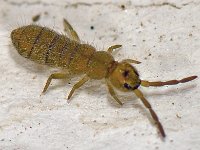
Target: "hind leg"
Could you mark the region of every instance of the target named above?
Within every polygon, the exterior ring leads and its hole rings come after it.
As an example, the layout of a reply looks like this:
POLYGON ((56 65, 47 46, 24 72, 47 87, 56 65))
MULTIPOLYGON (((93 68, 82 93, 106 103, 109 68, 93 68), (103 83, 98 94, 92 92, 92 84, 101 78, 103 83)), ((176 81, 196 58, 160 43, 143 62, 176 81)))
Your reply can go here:
POLYGON ((79 88, 90 79, 88 76, 84 76, 83 78, 74 85, 69 94, 67 99, 69 100, 75 91, 76 90, 79 88))
POLYGON ((80 42, 80 41, 79 37, 77 33, 66 19, 63 19, 64 31, 67 32, 67 33, 71 39, 75 41, 80 42))
POLYGON ((42 92, 43 93, 45 93, 47 90, 53 78, 54 79, 65 79, 70 75, 67 73, 54 73, 50 75, 48 79, 42 92))

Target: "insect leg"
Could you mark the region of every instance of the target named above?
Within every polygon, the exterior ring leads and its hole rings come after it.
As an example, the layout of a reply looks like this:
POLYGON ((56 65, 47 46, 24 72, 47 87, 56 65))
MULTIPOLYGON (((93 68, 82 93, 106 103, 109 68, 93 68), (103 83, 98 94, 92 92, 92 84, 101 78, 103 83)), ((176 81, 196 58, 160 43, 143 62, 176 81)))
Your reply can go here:
POLYGON ((131 63, 138 64, 142 63, 136 60, 130 59, 126 59, 121 62, 124 62, 131 63))
POLYGON ((64 31, 67 32, 67 33, 70 37, 71 39, 76 41, 79 42, 80 42, 80 41, 79 37, 77 33, 66 19, 63 19, 64 31))
POLYGON ((63 79, 67 78, 69 74, 65 73, 54 73, 50 75, 43 90, 42 93, 46 92, 46 91, 50 84, 52 79, 63 79))
POLYGON ((147 100, 143 95, 141 91, 137 89, 135 90, 134 91, 134 92, 138 98, 140 98, 142 102, 145 106, 145 107, 149 109, 151 115, 157 125, 160 132, 162 136, 163 137, 167 136, 165 134, 165 132, 162 126, 162 125, 159 120, 158 117, 148 101, 147 100))
POLYGON ((144 80, 141 81, 141 85, 146 87, 153 86, 158 86, 171 85, 175 85, 176 84, 188 82, 197 78, 197 76, 189 76, 191 77, 187 77, 180 80, 171 80, 163 82, 159 81, 153 82, 146 81, 144 80))
POLYGON ((123 104, 118 98, 116 95, 116 94, 110 83, 107 81, 106 81, 108 89, 110 94, 118 103, 119 104, 122 106, 123 104))
POLYGON ((82 85, 90 79, 88 76, 84 76, 81 80, 74 85, 69 94, 67 99, 69 100, 76 89, 80 88, 82 85))
POLYGON ((110 46, 107 51, 107 52, 112 53, 114 49, 116 49, 122 47, 122 45, 112 45, 114 46, 110 46))

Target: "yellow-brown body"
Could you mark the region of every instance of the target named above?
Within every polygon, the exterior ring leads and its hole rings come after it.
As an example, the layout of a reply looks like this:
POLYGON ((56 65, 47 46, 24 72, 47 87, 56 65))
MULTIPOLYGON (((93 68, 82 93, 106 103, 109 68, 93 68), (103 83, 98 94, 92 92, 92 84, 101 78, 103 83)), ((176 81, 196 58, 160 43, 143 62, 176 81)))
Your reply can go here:
POLYGON ((86 73, 90 77, 94 79, 100 79, 105 78, 108 72, 110 64, 114 61, 114 59, 111 54, 105 51, 98 51, 92 46, 88 44, 82 44, 67 37, 67 36, 59 34, 56 32, 46 27, 42 27, 37 25, 27 25, 29 26, 24 26, 12 31, 11 36, 14 47, 18 50, 19 54, 24 57, 39 63, 49 65, 55 67, 59 67, 63 68, 68 69, 71 74, 81 74, 86 73))
MULTIPOLYGON (((64 20, 64 25, 66 30, 71 37, 72 38, 68 38, 67 36, 59 34, 49 28, 36 25, 30 25, 21 27, 12 31, 11 35, 12 43, 19 53, 21 55, 24 57, 39 63, 49 65, 55 67, 60 67, 68 70, 70 74, 85 74, 85 76, 78 82, 74 85, 68 96, 69 100, 75 90, 82 86, 86 82, 91 79, 106 79, 106 82, 109 92, 114 99, 121 105, 123 104, 118 98, 113 88, 114 87, 119 90, 126 92, 133 91, 141 100, 144 105, 149 111, 152 117, 157 125, 162 137, 165 137, 165 133, 163 128, 156 114, 150 104, 143 95, 141 91, 137 88, 141 85, 145 87, 154 86, 174 85, 175 84, 188 82, 198 77, 196 76, 192 76, 184 78, 180 80, 171 80, 163 82, 159 81, 155 82, 151 82, 140 79, 137 70, 130 64, 132 63, 139 64, 140 62, 130 59, 126 59, 120 62, 115 61, 111 54, 114 49, 121 47, 121 45, 114 45, 109 47, 107 51, 97 51, 93 46, 86 44, 81 44, 80 40, 77 33, 67 21, 68 20, 64 20)), ((68 73, 64 72, 58 72, 50 75, 44 88, 43 92, 45 92, 50 84, 52 79, 64 79, 68 77, 68 73)))

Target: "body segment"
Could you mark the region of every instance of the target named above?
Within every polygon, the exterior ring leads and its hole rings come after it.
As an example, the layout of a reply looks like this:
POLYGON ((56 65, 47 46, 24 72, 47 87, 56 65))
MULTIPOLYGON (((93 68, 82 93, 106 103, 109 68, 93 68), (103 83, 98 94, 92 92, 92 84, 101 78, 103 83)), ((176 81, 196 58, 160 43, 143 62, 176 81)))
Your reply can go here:
POLYGON ((95 51, 96 51, 95 48, 87 44, 82 44, 68 38, 67 36, 59 34, 52 30, 48 28, 35 25, 27 25, 29 26, 24 26, 15 30, 12 31, 11 36, 13 44, 18 51, 20 55, 24 57, 39 63, 49 65, 55 67, 59 67, 68 69, 73 73, 78 74, 83 73, 87 70, 87 66, 89 62, 89 60, 95 51))

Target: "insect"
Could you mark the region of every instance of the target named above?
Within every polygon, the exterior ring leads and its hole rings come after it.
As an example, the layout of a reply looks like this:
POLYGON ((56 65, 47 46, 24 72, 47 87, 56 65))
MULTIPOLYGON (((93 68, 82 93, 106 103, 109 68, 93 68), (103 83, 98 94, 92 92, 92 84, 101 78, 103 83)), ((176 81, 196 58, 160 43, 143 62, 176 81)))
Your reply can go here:
POLYGON ((47 89, 53 79, 63 79, 67 78, 71 74, 84 74, 84 77, 80 81, 75 84, 68 95, 68 99, 70 99, 73 93, 85 83, 91 79, 97 79, 95 80, 105 79, 110 94, 119 105, 123 104, 118 98, 114 89, 114 88, 120 90, 124 92, 134 92, 144 105, 149 111, 163 138, 166 136, 164 129, 151 105, 144 96, 142 92, 138 88, 141 86, 147 87, 152 86, 156 86, 173 85, 188 82, 198 77, 196 76, 192 76, 184 78, 180 80, 171 80, 163 82, 159 81, 155 82, 152 82, 140 79, 138 72, 135 67, 130 64, 139 64, 140 62, 136 60, 130 59, 125 59, 120 62, 114 60, 112 55, 112 51, 117 48, 119 48, 123 45, 115 45, 111 46, 105 51, 98 51, 92 46, 88 44, 82 44, 77 33, 72 27, 67 20, 64 19, 64 27, 69 36, 62 35, 46 27, 35 25, 31 25, 23 26, 12 31, 11 34, 12 43, 20 55, 33 61, 43 64, 49 65, 55 67, 59 67, 63 69, 67 69, 68 73, 63 71, 51 74, 48 79, 45 86, 44 85, 43 94, 47 89))

